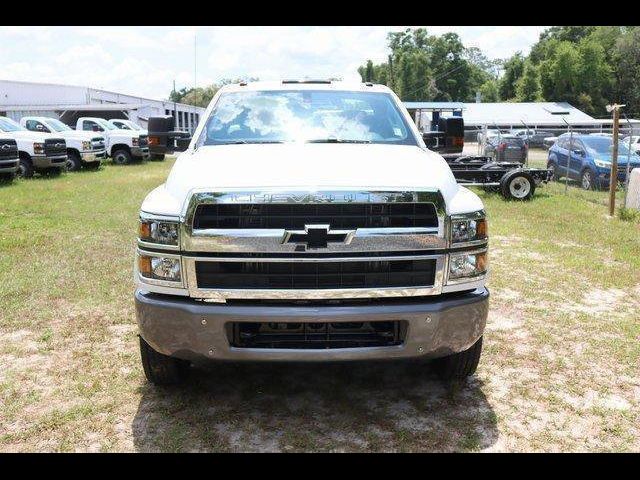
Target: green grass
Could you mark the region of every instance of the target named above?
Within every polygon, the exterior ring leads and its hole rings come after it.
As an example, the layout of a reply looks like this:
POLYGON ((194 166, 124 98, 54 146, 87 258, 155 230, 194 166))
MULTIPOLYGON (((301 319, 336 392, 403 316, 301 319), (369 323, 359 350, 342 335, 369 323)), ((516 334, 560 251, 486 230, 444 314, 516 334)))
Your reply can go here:
POLYGON ((121 167, 107 165, 96 172, 67 173, 58 178, 37 178, 0 186, 0 441, 1 451, 115 451, 254 450, 319 451, 581 450, 602 451, 640 449, 640 399, 638 369, 640 362, 640 227, 637 216, 626 211, 613 218, 607 217, 606 192, 582 192, 555 182, 540 188, 531 202, 505 202, 500 196, 478 190, 490 218, 491 309, 482 361, 476 377, 461 388, 441 385, 424 364, 404 363, 329 365, 217 365, 195 372, 189 385, 176 389, 153 388, 144 381, 138 357, 133 295, 132 271, 138 210, 146 193, 164 181, 173 161, 169 160, 121 167))

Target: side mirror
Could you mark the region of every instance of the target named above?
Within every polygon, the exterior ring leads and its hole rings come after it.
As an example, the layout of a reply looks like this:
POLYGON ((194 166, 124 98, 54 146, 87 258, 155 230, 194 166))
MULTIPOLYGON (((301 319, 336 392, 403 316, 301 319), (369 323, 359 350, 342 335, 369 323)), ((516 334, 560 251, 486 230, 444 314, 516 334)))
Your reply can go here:
POLYGON ((93 125, 92 127, 92 131, 97 132, 101 132, 105 130, 103 129, 97 125, 93 125))
POLYGON ((179 137, 174 139, 174 151, 177 152, 182 152, 187 150, 191 141, 191 137, 179 137))
POLYGON ((573 149, 573 153, 576 155, 581 156, 585 156, 585 152, 583 150, 579 149, 573 149))

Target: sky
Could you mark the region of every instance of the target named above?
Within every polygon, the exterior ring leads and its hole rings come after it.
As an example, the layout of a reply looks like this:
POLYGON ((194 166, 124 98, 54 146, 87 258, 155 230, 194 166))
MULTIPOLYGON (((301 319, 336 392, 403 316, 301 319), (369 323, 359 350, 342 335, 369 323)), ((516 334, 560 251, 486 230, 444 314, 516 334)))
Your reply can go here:
MULTIPOLYGON (((385 60, 388 54, 386 35, 388 31, 402 31, 406 26, 343 27, 191 27, 187 26, 137 27, 40 27, 0 27, 0 79, 69 84, 98 88, 155 99, 166 99, 175 81, 177 88, 208 85, 223 78, 256 77, 262 80, 309 77, 314 78, 341 77, 345 80, 361 80, 356 69, 369 59, 377 63, 385 60)), ((427 26, 428 33, 439 34, 451 31, 458 33, 465 45, 478 47, 490 58, 507 58, 518 50, 526 54, 546 27, 500 26, 427 26)))

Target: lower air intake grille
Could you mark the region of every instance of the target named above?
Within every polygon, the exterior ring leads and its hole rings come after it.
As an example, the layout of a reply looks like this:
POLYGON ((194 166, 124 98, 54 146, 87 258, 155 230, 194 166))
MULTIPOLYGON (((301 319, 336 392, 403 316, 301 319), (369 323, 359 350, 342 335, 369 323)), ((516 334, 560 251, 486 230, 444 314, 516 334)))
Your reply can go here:
POLYGON ((435 277, 436 263, 434 259, 418 260, 385 260, 314 262, 262 262, 240 261, 227 262, 221 261, 196 261, 196 275, 198 288, 228 289, 315 289, 368 288, 401 287, 433 286, 435 277))
POLYGON ((391 346, 402 344, 402 321, 377 321, 370 322, 303 323, 232 323, 232 346, 238 348, 285 349, 330 349, 368 347, 391 346))

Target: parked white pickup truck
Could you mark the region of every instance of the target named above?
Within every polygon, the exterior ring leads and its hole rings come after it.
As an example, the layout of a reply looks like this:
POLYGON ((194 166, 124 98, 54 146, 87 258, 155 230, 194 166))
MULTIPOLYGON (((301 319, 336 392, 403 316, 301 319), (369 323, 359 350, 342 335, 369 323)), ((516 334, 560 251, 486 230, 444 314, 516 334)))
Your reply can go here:
POLYGON ((148 136, 137 131, 126 130, 122 130, 111 124, 107 120, 96 117, 80 117, 77 121, 76 126, 76 130, 98 132, 105 138, 107 155, 111 157, 116 164, 127 164, 134 160, 140 160, 149 156, 148 140, 148 136))
POLYGON ((12 139, 16 141, 19 153, 19 163, 17 174, 24 177, 32 177, 35 172, 57 174, 65 169, 67 160, 66 145, 64 138, 48 133, 29 131, 13 120, 7 117, 0 116, 0 136, 12 139))
POLYGON ((13 180, 17 174, 19 162, 19 157, 17 143, 14 139, 4 137, 0 133, 0 180, 5 182, 13 180))
POLYGON ((214 96, 186 151, 179 155, 165 183, 150 192, 142 204, 134 275, 137 285, 135 300, 143 368, 149 381, 162 385, 182 380, 190 365, 205 360, 248 361, 327 361, 419 358, 435 360, 436 369, 445 380, 473 375, 479 362, 488 309, 487 270, 487 221, 481 198, 457 183, 444 158, 426 148, 421 135, 397 96, 385 86, 336 82, 247 82, 223 87, 214 96))
POLYGON ((72 171, 76 171, 83 167, 90 169, 98 169, 102 160, 106 158, 106 154, 105 141, 104 137, 91 132, 75 131, 59 120, 54 118, 37 116, 21 117, 21 125, 30 131, 52 133, 65 139, 67 150, 67 170, 72 171))
MULTIPOLYGON (((107 121, 111 124, 122 130, 127 130, 138 131, 140 134, 148 136, 148 130, 144 128, 132 121, 128 120, 117 119, 114 119, 107 121)), ((150 159, 153 160, 160 160, 160 161, 165 159, 165 154, 150 153, 150 159)))

